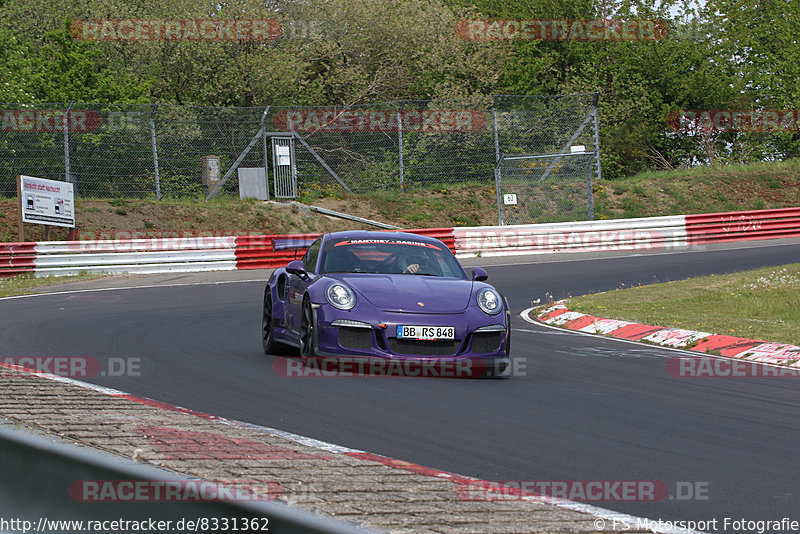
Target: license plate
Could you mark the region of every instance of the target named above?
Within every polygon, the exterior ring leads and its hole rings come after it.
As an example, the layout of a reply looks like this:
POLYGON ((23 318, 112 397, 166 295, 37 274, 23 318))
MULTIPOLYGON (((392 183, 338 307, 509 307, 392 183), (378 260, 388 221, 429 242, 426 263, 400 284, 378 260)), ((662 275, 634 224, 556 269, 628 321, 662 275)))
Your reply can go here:
POLYGON ((429 340, 453 340, 455 335, 455 326, 428 326, 406 325, 397 325, 397 338, 404 339, 429 340))

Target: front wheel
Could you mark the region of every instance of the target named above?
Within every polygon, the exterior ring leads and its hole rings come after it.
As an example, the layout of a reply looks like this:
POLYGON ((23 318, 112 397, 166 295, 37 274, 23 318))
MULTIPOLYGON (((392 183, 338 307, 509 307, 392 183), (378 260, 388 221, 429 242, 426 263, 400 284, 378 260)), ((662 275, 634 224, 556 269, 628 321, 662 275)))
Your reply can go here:
POLYGON ((309 300, 305 299, 303 303, 300 331, 300 355, 303 366, 307 363, 309 359, 314 357, 314 344, 315 326, 312 307, 309 300))
POLYGON ((265 354, 275 354, 277 347, 277 343, 274 336, 274 321, 272 295, 269 287, 267 287, 265 291, 262 319, 262 341, 265 354))

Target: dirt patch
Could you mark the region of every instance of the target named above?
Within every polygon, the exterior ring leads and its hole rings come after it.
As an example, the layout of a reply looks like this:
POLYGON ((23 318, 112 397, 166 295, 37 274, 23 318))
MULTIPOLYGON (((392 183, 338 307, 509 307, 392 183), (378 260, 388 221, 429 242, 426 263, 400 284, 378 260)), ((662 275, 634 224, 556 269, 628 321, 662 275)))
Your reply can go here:
MULTIPOLYGON (((113 199, 115 200, 85 200, 77 202, 76 230, 72 233, 68 228, 51 227, 49 240, 90 239, 116 239, 183 236, 190 235, 223 235, 320 233, 352 229, 374 229, 375 227, 347 220, 320 215, 299 207, 296 203, 227 201, 218 203, 154 201, 113 199)), ((15 199, 1 199, 0 204, 0 240, 7 242, 18 242, 18 209, 15 199)), ((41 225, 25 224, 25 241, 45 241, 45 228, 41 225)))

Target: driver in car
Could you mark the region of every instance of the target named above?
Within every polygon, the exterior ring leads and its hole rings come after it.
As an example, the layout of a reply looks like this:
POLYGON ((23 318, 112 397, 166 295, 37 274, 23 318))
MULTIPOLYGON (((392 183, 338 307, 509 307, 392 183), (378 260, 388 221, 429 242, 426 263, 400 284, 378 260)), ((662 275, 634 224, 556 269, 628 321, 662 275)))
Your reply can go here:
POLYGON ((425 264, 426 261, 424 257, 419 255, 412 255, 406 258, 406 266, 401 273, 406 274, 413 274, 419 271, 421 266, 425 264))
POLYGON ((415 273, 419 270, 420 266, 418 263, 412 263, 406 266, 406 267, 403 271, 404 274, 411 274, 415 273))

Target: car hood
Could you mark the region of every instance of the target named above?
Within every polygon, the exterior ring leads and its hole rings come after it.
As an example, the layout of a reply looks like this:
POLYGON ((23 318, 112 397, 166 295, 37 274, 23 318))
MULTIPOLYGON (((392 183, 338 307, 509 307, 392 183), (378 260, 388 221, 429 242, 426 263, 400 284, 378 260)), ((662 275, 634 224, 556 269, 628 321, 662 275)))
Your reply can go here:
POLYGON ((468 280, 419 275, 344 274, 336 277, 349 285, 362 297, 380 309, 388 311, 430 313, 449 313, 462 312, 469 304, 472 291, 472 282, 468 280))

